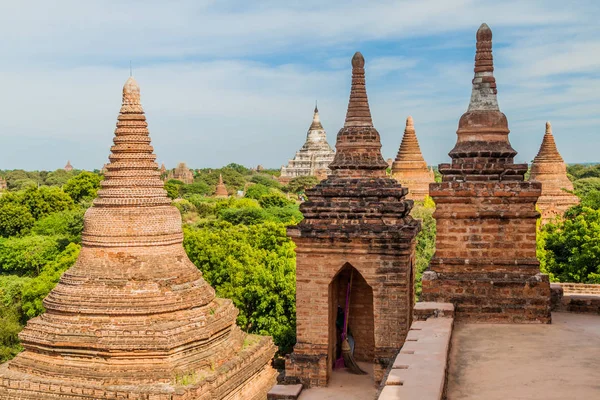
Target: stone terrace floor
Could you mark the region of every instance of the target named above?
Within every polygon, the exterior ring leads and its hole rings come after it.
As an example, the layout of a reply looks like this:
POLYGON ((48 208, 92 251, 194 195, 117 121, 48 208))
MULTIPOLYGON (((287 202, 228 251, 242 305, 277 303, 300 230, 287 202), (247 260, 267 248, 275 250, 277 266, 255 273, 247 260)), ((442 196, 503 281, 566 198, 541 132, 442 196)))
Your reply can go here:
POLYGON ((357 375, 344 371, 333 371, 328 387, 305 389, 300 395, 299 400, 371 400, 375 398, 377 390, 372 379, 373 365, 368 363, 358 362, 361 368, 370 373, 367 375, 357 375))
POLYGON ((447 400, 472 400, 476 399, 495 400, 505 399, 518 400, 587 400, 600 399, 600 316, 587 314, 553 313, 553 321, 551 325, 522 325, 456 324, 453 333, 448 380, 447 400))

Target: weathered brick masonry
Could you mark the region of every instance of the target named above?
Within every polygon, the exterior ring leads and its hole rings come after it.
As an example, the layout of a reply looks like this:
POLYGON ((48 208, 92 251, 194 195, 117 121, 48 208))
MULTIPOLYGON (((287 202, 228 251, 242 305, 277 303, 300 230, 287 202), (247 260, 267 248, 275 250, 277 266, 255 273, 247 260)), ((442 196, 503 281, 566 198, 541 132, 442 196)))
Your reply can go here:
POLYGON ((400 147, 395 160, 392 164, 392 177, 408 189, 407 199, 423 201, 429 192, 429 184, 434 182, 434 172, 428 168, 421 152, 415 131, 413 118, 409 116, 406 121, 406 126, 400 147))
POLYGON ((545 223, 563 215, 566 210, 579 203, 579 198, 575 195, 571 193, 574 189, 572 184, 567 175, 566 166, 557 148, 552 131, 551 123, 547 122, 545 134, 537 156, 533 160, 531 167, 530 181, 542 183, 542 192, 537 202, 537 206, 542 215, 542 222, 545 223))
POLYGON ((413 287, 414 277, 415 237, 421 225, 409 215, 414 202, 405 199, 407 190, 394 180, 386 177, 387 164, 381 155, 380 135, 373 126, 365 87, 364 58, 359 52, 353 56, 352 88, 344 127, 338 132, 335 158, 330 167, 332 173, 326 180, 307 192, 308 200, 300 206, 305 218, 298 226, 288 228, 288 233, 297 245, 297 343, 292 354, 286 361, 287 378, 296 378, 308 386, 326 386, 337 354, 339 335, 335 323, 338 307, 344 307, 348 279, 353 275, 349 325, 356 342, 355 359, 375 363, 375 380, 379 382, 385 369, 403 343, 411 322, 414 299, 413 287))
POLYGON ((123 101, 104 181, 93 206, 86 212, 80 254, 74 266, 66 272, 44 301, 46 313, 29 321, 19 336, 25 350, 11 361, 0 366, 0 399, 39 400, 112 399, 165 400, 263 399, 275 380, 275 373, 269 363, 276 349, 270 338, 244 334, 235 324, 238 312, 230 300, 215 298, 214 290, 204 281, 200 272, 189 260, 182 246, 181 216, 166 195, 150 141, 137 83, 131 77, 123 88, 123 101))
POLYGON ((550 293, 548 277, 540 273, 536 252, 536 221, 539 216, 535 204, 541 192, 541 183, 523 181, 528 164, 513 164, 515 153, 508 140, 509 129, 506 117, 498 108, 496 84, 493 74, 492 32, 484 23, 478 30, 472 95, 468 110, 460 119, 457 144, 449 154, 453 163, 439 165, 443 182, 430 184, 430 194, 436 203, 435 216, 437 223, 436 252, 423 279, 423 300, 455 303, 457 319, 486 322, 550 322, 550 293))

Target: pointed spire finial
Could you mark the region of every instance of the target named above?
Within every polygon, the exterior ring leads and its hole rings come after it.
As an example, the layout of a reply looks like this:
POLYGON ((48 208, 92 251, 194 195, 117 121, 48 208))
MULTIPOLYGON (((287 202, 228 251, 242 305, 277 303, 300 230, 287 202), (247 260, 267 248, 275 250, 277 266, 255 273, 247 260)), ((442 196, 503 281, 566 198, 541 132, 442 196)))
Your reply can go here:
POLYGON ((552 134, 552 127, 550 122, 548 120, 546 123, 546 134, 552 134))
POLYGON ((318 102, 319 101, 315 100, 315 107, 314 112, 317 113, 318 113, 318 102))
POLYGON ((493 64, 492 45, 492 32, 488 25, 484 23, 479 28, 476 35, 477 40, 474 71, 475 75, 472 83, 473 85, 471 98, 468 111, 492 110, 499 111, 499 108, 496 95, 497 91, 496 81, 493 75, 494 68, 493 64))
POLYGON ((365 61, 363 56, 360 52, 356 52, 352 59, 352 83, 349 103, 344 126, 346 127, 353 126, 373 126, 365 84, 365 69, 364 71, 365 61))
POLYGON ((414 122, 412 116, 408 116, 406 120, 406 127, 410 127, 414 128, 414 122))

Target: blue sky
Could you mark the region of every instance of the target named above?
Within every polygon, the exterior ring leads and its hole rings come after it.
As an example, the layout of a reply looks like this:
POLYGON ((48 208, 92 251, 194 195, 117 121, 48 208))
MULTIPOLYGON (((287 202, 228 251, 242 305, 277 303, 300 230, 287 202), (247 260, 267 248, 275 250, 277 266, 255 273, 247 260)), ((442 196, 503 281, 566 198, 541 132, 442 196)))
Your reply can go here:
POLYGON ((360 50, 366 58, 367 87, 374 122, 382 137, 384 158, 396 156, 406 117, 412 114, 423 154, 430 165, 446 161, 455 141, 458 120, 469 102, 475 47, 475 32, 482 22, 489 23, 494 35, 494 52, 500 109, 508 116, 512 146, 519 152, 516 160, 529 162, 537 153, 547 119, 551 121, 559 150, 567 162, 600 162, 600 4, 596 1, 499 1, 451 0, 389 1, 197 1, 113 0, 0 2, 0 155, 0 169, 55 169, 64 166, 68 158, 76 168, 94 169, 106 162, 120 105, 122 85, 128 77, 130 59, 140 89, 158 162, 173 168, 180 160, 192 167, 216 167, 235 162, 251 166, 280 167, 303 144, 316 98, 331 145, 343 122, 349 94, 351 55, 360 50))

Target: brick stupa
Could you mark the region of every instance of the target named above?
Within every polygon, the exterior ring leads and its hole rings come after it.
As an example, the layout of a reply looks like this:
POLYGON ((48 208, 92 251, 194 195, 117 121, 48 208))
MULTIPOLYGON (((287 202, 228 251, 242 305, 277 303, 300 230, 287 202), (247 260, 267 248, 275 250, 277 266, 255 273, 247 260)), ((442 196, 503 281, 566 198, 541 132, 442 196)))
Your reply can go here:
POLYGON ((226 187, 223 181, 222 174, 219 175, 219 180, 217 186, 216 185, 215 197, 225 198, 229 195, 226 187))
POLYGON ((452 302, 456 307, 456 315, 459 320, 489 322, 550 323, 550 292, 548 276, 541 274, 536 256, 536 221, 539 215, 534 206, 541 193, 541 183, 523 181, 528 164, 515 164, 513 160, 516 154, 508 139, 509 130, 506 116, 499 110, 495 79, 493 75, 492 32, 485 23, 477 31, 477 48, 472 93, 468 110, 460 119, 457 133, 458 137, 456 145, 449 153, 453 163, 439 165, 442 182, 430 184, 430 194, 436 204, 435 218, 437 224, 436 251, 427 272, 423 276, 423 301, 452 302))
POLYGON ((542 222, 545 223, 553 220, 557 217, 561 217, 568 208, 579 203, 579 198, 570 192, 574 190, 572 182, 568 178, 564 161, 558 151, 554 139, 550 122, 546 122, 546 131, 541 144, 540 149, 531 166, 530 181, 533 181, 542 183, 542 193, 536 204, 542 215, 542 222))
POLYGON ((415 131, 413 119, 410 115, 406 121, 406 126, 399 150, 395 160, 392 165, 392 177, 402 184, 402 186, 408 188, 408 193, 407 198, 419 201, 423 201, 429 193, 429 184, 435 182, 434 178, 433 171, 428 168, 421 151, 415 131))
POLYGON ((308 199, 300 206, 305 219, 298 225, 288 228, 288 234, 297 246, 296 288, 297 343, 292 354, 286 360, 286 375, 289 380, 298 380, 307 386, 327 386, 335 360, 339 357, 340 343, 340 332, 336 323, 340 309, 344 309, 347 286, 352 275, 349 318, 349 329, 355 341, 354 359, 373 363, 375 380, 380 381, 385 370, 403 343, 411 323, 414 298, 413 285, 414 279, 415 237, 420 229, 420 223, 409 215, 413 202, 404 198, 408 190, 391 178, 386 177, 387 164, 381 154, 380 137, 372 122, 365 85, 364 57, 357 52, 352 59, 352 87, 344 126, 337 135, 336 156, 330 166, 332 174, 315 187, 306 191, 308 199))
POLYGON ((69 172, 73 170, 73 166, 71 164, 69 159, 68 161, 64 168, 63 169, 68 172, 69 172))
POLYGON ((244 334, 235 324, 238 312, 230 300, 216 298, 213 288, 205 282, 200 272, 188 258, 182 245, 183 236, 179 211, 172 206, 161 181, 141 104, 139 86, 130 77, 123 88, 123 100, 105 178, 92 207, 86 211, 81 251, 75 265, 64 273, 57 285, 44 300, 45 313, 29 321, 19 336, 25 350, 11 361, 0 366, 0 400, 117 399, 156 400, 263 399, 275 380, 275 373, 269 364, 275 350, 271 338, 244 334))
POLYGON ((319 179, 325 179, 330 172, 329 165, 334 159, 335 153, 327 141, 326 134, 321 122, 317 106, 315 106, 312 123, 307 133, 306 140, 304 144, 292 159, 288 161, 288 165, 281 168, 281 174, 279 179, 282 183, 289 182, 291 179, 302 176, 315 176, 319 179))

